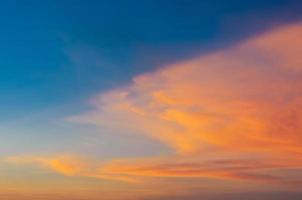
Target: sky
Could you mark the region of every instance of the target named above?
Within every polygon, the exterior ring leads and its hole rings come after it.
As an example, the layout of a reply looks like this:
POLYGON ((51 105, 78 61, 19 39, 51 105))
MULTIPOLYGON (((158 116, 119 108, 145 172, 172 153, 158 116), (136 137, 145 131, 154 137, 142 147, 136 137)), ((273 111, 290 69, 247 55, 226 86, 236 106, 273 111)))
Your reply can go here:
POLYGON ((302 198, 302 61, 300 53, 302 49, 302 2, 291 0, 256 0, 252 1, 232 0, 143 0, 44 0, 13 0, 0 2, 0 70, 0 198, 7 200, 158 200, 223 200, 298 200, 302 198))

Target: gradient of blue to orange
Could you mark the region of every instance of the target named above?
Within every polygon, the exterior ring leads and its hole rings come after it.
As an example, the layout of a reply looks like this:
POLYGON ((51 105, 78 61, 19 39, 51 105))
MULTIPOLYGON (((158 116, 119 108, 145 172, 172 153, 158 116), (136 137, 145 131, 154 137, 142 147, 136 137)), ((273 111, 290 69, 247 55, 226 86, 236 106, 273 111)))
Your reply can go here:
POLYGON ((235 0, 200 1, 188 0, 145 0, 86 1, 80 0, 27 1, 15 0, 0 2, 0 138, 0 199, 11 200, 164 200, 168 199, 185 200, 297 200, 302 199, 302 58, 302 1, 276 0, 243 1, 235 0))

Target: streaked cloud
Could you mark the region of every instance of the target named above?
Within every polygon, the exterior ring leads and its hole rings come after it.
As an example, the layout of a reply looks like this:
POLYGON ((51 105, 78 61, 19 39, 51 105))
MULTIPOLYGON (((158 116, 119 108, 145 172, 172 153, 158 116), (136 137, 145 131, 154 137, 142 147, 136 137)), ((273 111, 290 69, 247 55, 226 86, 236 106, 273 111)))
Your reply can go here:
POLYGON ((104 173, 99 169, 101 166, 99 161, 94 161, 78 156, 66 154, 62 155, 38 156, 12 156, 5 159, 6 162, 18 165, 37 165, 44 169, 53 171, 66 176, 86 177, 102 179, 111 180, 115 180, 129 182, 134 182, 134 180, 125 176, 119 176, 115 174, 107 175, 109 174, 104 173))

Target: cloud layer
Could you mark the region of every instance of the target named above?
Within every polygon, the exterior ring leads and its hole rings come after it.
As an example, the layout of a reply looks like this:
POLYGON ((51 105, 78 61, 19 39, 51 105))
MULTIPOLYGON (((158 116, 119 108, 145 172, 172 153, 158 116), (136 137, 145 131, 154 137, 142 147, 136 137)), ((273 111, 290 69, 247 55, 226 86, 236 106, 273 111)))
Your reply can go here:
MULTIPOLYGON (((94 110, 68 119, 78 122, 93 124, 98 126, 109 127, 120 132, 131 132, 148 136, 157 139, 172 148, 175 152, 176 157, 189 158, 198 163, 208 160, 227 159, 243 160, 247 158, 253 158, 260 161, 267 160, 271 163, 275 163, 283 159, 293 167, 301 167, 300 157, 302 152, 302 110, 302 62, 300 54, 302 50, 302 24, 297 24, 289 26, 281 27, 251 39, 229 49, 174 64, 153 72, 136 77, 130 85, 101 94, 92 100, 94 110)), ((175 165, 171 165, 172 174, 177 176, 178 170, 175 165)), ((165 176, 166 173, 153 171, 158 175, 165 176)), ((186 172, 179 172, 180 176, 185 176, 186 172)), ((144 171, 138 174, 143 175, 144 171)), ((243 177, 246 175, 237 175, 243 177)))
POLYGON ((298 176, 301 171, 302 163, 302 62, 301 56, 302 48, 302 24, 295 24, 278 28, 246 41, 231 48, 167 66, 161 69, 134 78, 132 83, 126 86, 102 93, 91 100, 94 109, 77 116, 70 116, 67 120, 79 123, 90 124, 111 129, 122 135, 123 132, 143 135, 160 141, 171 149, 172 153, 150 158, 114 159, 105 163, 82 161, 76 157, 36 158, 17 157, 10 160, 19 163, 31 162, 53 170, 68 176, 82 176, 126 181, 136 183, 149 178, 206 178, 237 181, 248 180, 252 182, 262 182, 269 185, 281 185, 298 188, 301 184, 301 177, 298 176))
POLYGON ((302 32, 301 25, 296 25, 279 29, 248 41, 233 48, 173 65, 149 74, 145 74, 134 78, 134 82, 129 86, 102 94, 93 100, 94 110, 71 119, 75 121, 109 127, 127 131, 130 130, 156 138, 170 146, 179 152, 190 153, 201 151, 206 148, 210 148, 240 151, 259 151, 263 152, 280 151, 284 153, 301 153, 300 139, 301 121, 301 97, 302 90, 301 79, 302 65, 299 53, 302 49, 302 40, 298 37, 302 32))

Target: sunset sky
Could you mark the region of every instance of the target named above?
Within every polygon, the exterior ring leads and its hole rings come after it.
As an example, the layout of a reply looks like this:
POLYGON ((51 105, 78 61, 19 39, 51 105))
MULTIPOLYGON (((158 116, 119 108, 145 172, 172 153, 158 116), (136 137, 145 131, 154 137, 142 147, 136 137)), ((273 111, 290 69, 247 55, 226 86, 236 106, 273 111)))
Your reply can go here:
POLYGON ((0 52, 0 199, 7 200, 302 200, 302 1, 280 0, 129 0, 11 0, 0 2, 0 52))

